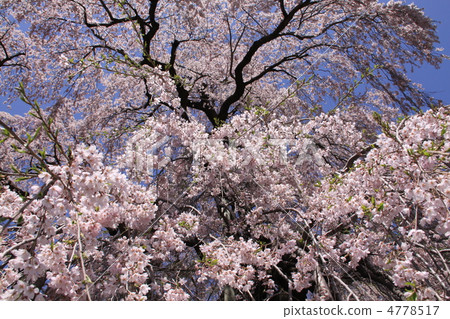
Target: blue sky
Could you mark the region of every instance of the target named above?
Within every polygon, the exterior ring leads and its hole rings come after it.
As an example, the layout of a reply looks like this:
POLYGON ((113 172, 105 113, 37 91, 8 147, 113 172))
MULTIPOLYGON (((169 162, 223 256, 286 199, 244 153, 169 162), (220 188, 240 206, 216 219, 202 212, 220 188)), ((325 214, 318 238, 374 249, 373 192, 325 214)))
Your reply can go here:
MULTIPOLYGON (((410 76, 414 82, 421 83, 426 91, 436 98, 443 100, 444 104, 450 104, 450 60, 444 60, 439 70, 436 70, 433 66, 425 65, 419 69, 414 71, 410 76)), ((443 53, 450 57, 450 0, 407 0, 406 3, 413 3, 419 7, 424 8, 425 14, 437 22, 438 34, 440 38, 440 47, 444 48, 443 53)))
MULTIPOLYGON (((439 70, 426 64, 409 75, 413 81, 422 84, 426 92, 436 98, 443 100, 444 104, 450 104, 450 60, 444 60, 439 70)), ((406 0, 406 3, 415 3, 419 8, 424 8, 425 14, 435 20, 437 24, 439 38, 441 43, 437 46, 444 48, 443 53, 450 57, 450 0, 406 0)), ((3 104, 4 98, 0 97, 0 111, 4 111, 15 114, 23 114, 29 110, 28 106, 24 105, 21 101, 17 102, 12 108, 8 108, 7 105, 3 104)))

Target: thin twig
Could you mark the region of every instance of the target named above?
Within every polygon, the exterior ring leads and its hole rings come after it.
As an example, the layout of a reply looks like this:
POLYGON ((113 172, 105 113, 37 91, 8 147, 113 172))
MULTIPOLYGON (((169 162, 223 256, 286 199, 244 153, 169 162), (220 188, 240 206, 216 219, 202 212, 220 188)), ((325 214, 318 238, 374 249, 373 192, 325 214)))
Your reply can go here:
POLYGON ((1 257, 0 258, 3 258, 12 251, 20 247, 21 246, 34 241, 38 238, 36 237, 32 237, 34 238, 31 238, 24 240, 21 242, 11 247, 2 253, 1 257))
POLYGON ((81 266, 84 280, 85 288, 88 300, 91 301, 92 301, 89 291, 88 282, 88 277, 86 273, 84 262, 83 252, 82 251, 81 235, 80 222, 79 224, 78 213, 77 216, 77 232, 78 242, 80 257, 81 266))
POLYGON ((337 276, 333 274, 332 273, 332 277, 336 280, 350 293, 347 299, 348 301, 352 295, 357 300, 355 301, 360 301, 360 300, 355 292, 344 282, 337 276))
POLYGON ((285 275, 277 265, 273 265, 274 269, 288 282, 288 288, 289 300, 291 301, 293 300, 292 295, 292 288, 293 284, 291 280, 285 275))

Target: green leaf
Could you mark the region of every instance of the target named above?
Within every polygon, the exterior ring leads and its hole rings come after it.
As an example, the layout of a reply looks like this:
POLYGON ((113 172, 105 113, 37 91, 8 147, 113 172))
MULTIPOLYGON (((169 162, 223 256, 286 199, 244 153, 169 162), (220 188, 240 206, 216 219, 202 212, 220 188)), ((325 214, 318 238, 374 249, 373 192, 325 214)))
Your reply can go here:
POLYGON ((39 126, 36 131, 32 138, 31 142, 35 140, 39 135, 42 128, 42 126, 39 126))
POLYGON ((17 168, 12 164, 11 163, 10 167, 14 172, 20 174, 21 173, 18 168, 17 168))
POLYGON ((46 156, 46 151, 47 150, 43 149, 39 151, 38 152, 38 153, 44 160, 46 156))
POLYGON ((181 221, 177 224, 181 227, 188 230, 192 229, 192 226, 188 223, 185 221, 181 221))
POLYGON ((412 294, 408 297, 405 299, 408 301, 416 301, 417 299, 417 293, 415 291, 411 290, 407 290, 407 292, 411 292, 412 294))
POLYGON ((40 117, 35 113, 31 111, 30 111, 27 113, 31 116, 39 119, 40 117))
POLYGON ((8 129, 4 128, 2 130, 2 135, 6 136, 7 138, 10 137, 10 133, 8 129))

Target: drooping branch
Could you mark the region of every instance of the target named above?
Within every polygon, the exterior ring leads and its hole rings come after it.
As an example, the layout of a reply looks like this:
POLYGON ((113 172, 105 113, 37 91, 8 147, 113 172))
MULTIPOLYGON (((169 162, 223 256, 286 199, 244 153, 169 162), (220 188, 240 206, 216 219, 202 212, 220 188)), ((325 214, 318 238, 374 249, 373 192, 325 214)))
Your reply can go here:
POLYGON ((234 71, 235 89, 234 93, 230 96, 222 103, 218 116, 218 120, 224 122, 228 117, 230 107, 242 97, 245 92, 246 84, 244 80, 244 70, 251 62, 253 58, 261 47, 270 42, 278 38, 282 32, 294 18, 297 13, 304 8, 312 4, 316 3, 316 1, 307 0, 301 2, 293 8, 289 14, 285 16, 274 30, 269 34, 262 37, 253 43, 236 67, 234 71))
POLYGON ((4 58, 0 59, 0 67, 5 66, 17 66, 20 64, 7 64, 7 62, 11 61, 16 58, 21 56, 25 56, 25 54, 24 52, 20 52, 10 55, 2 40, 6 35, 8 32, 7 30, 2 36, 0 40, 0 46, 2 49, 4 56, 4 58))

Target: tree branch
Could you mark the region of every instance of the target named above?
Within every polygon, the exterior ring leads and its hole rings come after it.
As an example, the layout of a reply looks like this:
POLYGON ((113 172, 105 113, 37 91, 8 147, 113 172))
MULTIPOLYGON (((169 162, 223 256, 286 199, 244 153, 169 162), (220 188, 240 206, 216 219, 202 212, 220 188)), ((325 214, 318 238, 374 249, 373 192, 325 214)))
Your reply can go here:
POLYGON ((252 44, 247 52, 235 69, 234 73, 235 85, 235 92, 225 100, 222 105, 219 112, 218 117, 219 122, 225 121, 228 117, 230 107, 241 98, 245 91, 246 84, 244 81, 244 68, 249 65, 257 52, 261 47, 279 37, 281 33, 288 25, 292 20, 297 12, 310 5, 316 3, 316 1, 306 0, 296 5, 289 14, 286 15, 278 25, 273 32, 260 38, 252 44))

